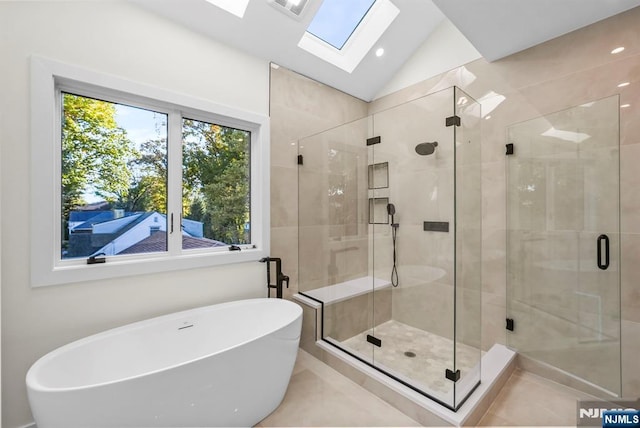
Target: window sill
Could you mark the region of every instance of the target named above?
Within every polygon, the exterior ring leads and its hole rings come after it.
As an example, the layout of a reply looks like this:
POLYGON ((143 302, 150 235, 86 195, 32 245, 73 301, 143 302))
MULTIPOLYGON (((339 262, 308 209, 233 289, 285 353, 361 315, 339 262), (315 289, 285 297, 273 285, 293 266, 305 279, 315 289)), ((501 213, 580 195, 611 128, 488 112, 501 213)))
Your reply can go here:
POLYGON ((213 253, 209 252, 187 253, 175 256, 160 254, 151 256, 147 254, 143 257, 107 258, 105 263, 88 265, 85 261, 64 262, 48 271, 41 274, 32 271, 31 286, 35 287, 65 284, 131 276, 216 266, 231 264, 257 261, 268 255, 263 249, 244 249, 240 251, 217 252, 213 253))

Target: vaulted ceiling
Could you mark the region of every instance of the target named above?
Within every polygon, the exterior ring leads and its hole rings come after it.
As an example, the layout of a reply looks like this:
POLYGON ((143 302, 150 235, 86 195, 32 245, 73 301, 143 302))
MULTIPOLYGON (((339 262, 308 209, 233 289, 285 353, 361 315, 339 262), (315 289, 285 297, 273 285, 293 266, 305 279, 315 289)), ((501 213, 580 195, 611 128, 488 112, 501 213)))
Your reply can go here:
POLYGON ((433 32, 444 19, 450 20, 458 29, 487 60, 493 61, 640 5, 640 0, 390 0, 401 12, 355 69, 349 73, 297 47, 322 0, 310 0, 299 20, 278 11, 268 0, 250 0, 243 19, 203 0, 130 0, 140 6, 221 42, 283 66, 367 101, 371 100, 433 32), (378 46, 386 49, 383 56, 377 57, 374 53, 378 46))

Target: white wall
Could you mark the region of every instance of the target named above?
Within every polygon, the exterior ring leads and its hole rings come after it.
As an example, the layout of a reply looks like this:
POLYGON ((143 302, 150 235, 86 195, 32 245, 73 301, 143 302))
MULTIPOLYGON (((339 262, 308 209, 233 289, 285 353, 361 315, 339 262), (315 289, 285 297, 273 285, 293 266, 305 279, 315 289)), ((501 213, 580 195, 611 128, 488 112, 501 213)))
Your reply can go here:
POLYGON ((39 208, 29 206, 29 56, 34 54, 111 74, 260 114, 268 114, 269 69, 266 63, 214 42, 123 1, 95 2, 0 1, 0 101, 1 187, 2 281, 2 369, 3 428, 13 428, 32 422, 24 382, 26 371, 36 359, 62 344, 111 327, 178 310, 224 301, 265 295, 264 264, 256 263, 140 276, 121 279, 32 289, 29 284, 29 210, 39 208))
POLYGON ((445 18, 442 22, 377 95, 375 99, 379 98, 397 91, 480 58, 480 54, 450 21, 445 18))

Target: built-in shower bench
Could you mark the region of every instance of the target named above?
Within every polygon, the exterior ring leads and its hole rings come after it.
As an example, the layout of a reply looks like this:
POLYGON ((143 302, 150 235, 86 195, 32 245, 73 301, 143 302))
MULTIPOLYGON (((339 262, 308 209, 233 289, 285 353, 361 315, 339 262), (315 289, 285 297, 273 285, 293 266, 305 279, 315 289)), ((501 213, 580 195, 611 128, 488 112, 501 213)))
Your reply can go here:
POLYGON ((343 301, 378 290, 390 287, 391 283, 387 280, 367 276, 347 281, 302 292, 306 296, 321 302, 327 305, 343 301))
POLYGON ((318 315, 322 312, 325 319, 322 325, 326 334, 330 335, 333 339, 341 341, 354 336, 370 328, 371 319, 366 308, 371 308, 372 293, 375 291, 376 323, 381 323, 391 319, 392 306, 391 283, 387 280, 366 276, 323 287, 318 288, 294 295, 294 299, 310 308, 314 309, 318 315))

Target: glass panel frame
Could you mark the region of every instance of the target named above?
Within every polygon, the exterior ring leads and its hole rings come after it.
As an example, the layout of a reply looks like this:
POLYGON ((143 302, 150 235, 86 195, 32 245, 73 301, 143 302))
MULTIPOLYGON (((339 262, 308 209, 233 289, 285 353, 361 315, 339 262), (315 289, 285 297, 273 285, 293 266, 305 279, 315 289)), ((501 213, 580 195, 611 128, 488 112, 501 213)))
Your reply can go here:
POLYGON ((455 86, 454 108, 455 116, 459 118, 459 126, 453 126, 455 134, 455 292, 455 335, 454 372, 460 371, 460 378, 454 385, 454 407, 458 409, 480 382, 481 374, 482 345, 481 340, 482 280, 482 183, 481 132, 481 105, 469 95, 455 86))

